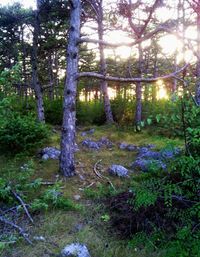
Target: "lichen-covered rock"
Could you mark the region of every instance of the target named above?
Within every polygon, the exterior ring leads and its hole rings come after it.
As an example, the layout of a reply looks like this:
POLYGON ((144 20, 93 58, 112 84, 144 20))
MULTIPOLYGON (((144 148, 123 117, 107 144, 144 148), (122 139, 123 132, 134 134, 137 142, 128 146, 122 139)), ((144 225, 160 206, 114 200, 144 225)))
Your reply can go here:
POLYGON ((123 150, 127 149, 128 144, 124 142, 123 142, 121 143, 120 143, 119 147, 122 151, 123 150))
POLYGON ((139 147, 133 144, 130 144, 123 142, 119 144, 119 148, 122 150, 135 151, 136 151, 140 148, 139 147))
POLYGON ((131 165, 132 168, 137 168, 145 172, 154 169, 161 169, 165 170, 167 168, 167 164, 169 160, 175 158, 179 153, 180 155, 181 150, 178 148, 164 149, 160 151, 152 151, 151 148, 153 147, 141 147, 139 150, 139 151, 138 155, 136 159, 131 165))
POLYGON ((110 166, 108 170, 108 171, 111 175, 115 175, 121 177, 128 177, 129 173, 128 169, 127 169, 121 165, 118 165, 114 164, 110 166))
POLYGON ((88 138, 89 139, 86 139, 82 141, 82 145, 88 148, 97 150, 100 149, 100 144, 99 146, 98 142, 92 141, 92 140, 88 138))
POLYGON ((98 150, 103 147, 111 148, 113 145, 113 143, 107 138, 105 137, 103 137, 97 141, 95 141, 89 138, 86 138, 86 139, 82 141, 82 145, 90 149, 98 150))
POLYGON ((68 257, 66 256, 75 257, 91 257, 87 248, 85 245, 78 243, 73 243, 69 245, 68 245, 62 250, 61 255, 63 257, 68 257))
POLYGON ((146 172, 147 172, 152 169, 161 169, 165 170, 166 168, 166 164, 160 160, 148 159, 138 158, 132 163, 131 167, 134 168, 140 169, 141 171, 146 172))
POLYGON ((44 148, 41 152, 43 161, 44 160, 53 159, 59 159, 61 151, 58 149, 54 147, 48 147, 44 148))

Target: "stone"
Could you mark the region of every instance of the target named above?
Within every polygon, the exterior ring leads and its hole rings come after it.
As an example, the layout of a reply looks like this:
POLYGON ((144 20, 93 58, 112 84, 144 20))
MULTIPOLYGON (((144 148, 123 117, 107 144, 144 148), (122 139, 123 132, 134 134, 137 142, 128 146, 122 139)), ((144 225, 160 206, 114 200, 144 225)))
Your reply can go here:
POLYGON ((120 143, 119 147, 121 150, 125 150, 127 148, 128 144, 124 142, 120 143))
POLYGON ((59 159, 61 151, 58 149, 54 147, 47 147, 43 149, 42 148, 41 155, 42 153, 42 158, 43 160, 54 159, 59 159))
POLYGON ((99 144, 97 142, 93 141, 89 138, 87 139, 86 139, 82 141, 82 145, 87 147, 91 149, 99 150, 100 148, 99 144))
POLYGON ((119 147, 121 150, 136 151, 138 150, 138 146, 137 146, 133 144, 128 144, 124 142, 123 142, 121 143, 120 143, 119 147))
POLYGON ((45 155, 42 155, 42 159, 44 160, 48 160, 49 158, 49 156, 47 154, 43 154, 45 155))
POLYGON ((45 238, 42 236, 35 236, 32 238, 36 241, 45 241, 45 238))
POLYGON ((87 248, 84 244, 76 243, 72 243, 72 244, 65 246, 65 247, 61 252, 61 256, 64 257, 70 256, 71 257, 91 257, 87 248))
POLYGON ((86 139, 82 141, 82 145, 88 148, 98 150, 103 147, 106 146, 104 147, 110 148, 114 145, 113 144, 108 138, 104 137, 103 136, 100 140, 96 141, 91 140, 90 138, 86 138, 86 139))
POLYGON ((79 195, 74 195, 73 197, 76 201, 80 200, 81 196, 79 195))
POLYGON ((110 166, 108 170, 108 171, 111 175, 115 175, 121 177, 128 177, 129 172, 128 169, 127 169, 121 165, 118 165, 114 164, 110 166))
POLYGON ((137 151, 138 149, 139 148, 135 145, 132 144, 128 145, 126 149, 129 151, 137 151))

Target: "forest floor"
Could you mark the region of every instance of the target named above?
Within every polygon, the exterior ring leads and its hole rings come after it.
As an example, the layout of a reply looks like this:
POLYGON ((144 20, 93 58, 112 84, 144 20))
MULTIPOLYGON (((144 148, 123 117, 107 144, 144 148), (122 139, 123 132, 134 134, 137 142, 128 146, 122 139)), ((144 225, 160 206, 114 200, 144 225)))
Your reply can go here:
MULTIPOLYGON (((119 149, 119 143, 124 142, 141 146, 149 144, 155 144, 158 150, 170 144, 178 146, 182 145, 182 141, 159 136, 153 136, 150 132, 144 131, 140 133, 135 133, 131 130, 105 126, 100 127, 94 127, 95 131, 93 135, 88 135, 91 139, 98 140, 102 137, 106 137, 115 144, 111 149, 103 148, 99 150, 92 150, 81 146, 81 141, 86 138, 81 136, 81 132, 90 129, 85 127, 78 130, 77 142, 80 149, 76 154, 76 166, 77 176, 64 180, 62 176, 58 174, 58 160, 50 160, 44 161, 35 156, 26 158, 32 158, 36 167, 34 178, 41 178, 45 181, 56 181, 56 179, 62 180, 63 194, 70 199, 81 206, 80 210, 74 211, 53 210, 40 213, 33 216, 34 221, 34 225, 29 225, 28 230, 31 236, 41 236, 46 239, 43 241, 34 241, 34 245, 29 245, 23 240, 4 250, 0 251, 0 256, 5 257, 44 257, 57 256, 66 245, 73 242, 80 242, 87 246, 92 257, 139 257, 162 256, 162 253, 148 253, 143 250, 138 250, 128 247, 128 240, 122 240, 116 236, 109 226, 109 222, 106 218, 108 214, 103 202, 99 198, 105 193, 110 185, 97 176, 94 171, 94 166, 100 159, 101 174, 108 177, 117 189, 125 190, 129 187, 130 179, 126 178, 120 178, 109 176, 107 170, 110 165, 115 164, 119 164, 129 168, 135 157, 135 152, 131 152, 119 149)), ((52 137, 49 146, 59 147, 60 137, 60 129, 56 128, 52 137)), ((7 165, 8 161, 7 157, 2 157, 0 163, 0 170, 7 165)), ((133 172, 133 176, 137 176, 137 172, 133 172)))

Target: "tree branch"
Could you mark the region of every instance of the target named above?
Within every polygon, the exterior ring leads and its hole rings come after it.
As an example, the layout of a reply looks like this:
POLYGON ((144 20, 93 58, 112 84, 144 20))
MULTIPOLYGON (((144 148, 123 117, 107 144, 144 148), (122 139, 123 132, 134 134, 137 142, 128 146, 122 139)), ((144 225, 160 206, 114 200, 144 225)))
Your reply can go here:
POLYGON ((116 81, 120 82, 129 83, 134 82, 132 83, 140 82, 144 82, 148 83, 155 82, 159 80, 163 80, 171 78, 178 78, 175 76, 179 73, 184 71, 189 65, 190 64, 186 64, 180 69, 174 72, 167 75, 151 78, 129 78, 115 77, 107 75, 105 76, 101 74, 94 72, 82 72, 77 75, 78 80, 79 79, 83 77, 91 77, 103 80, 110 81, 116 81))
POLYGON ((0 216, 0 222, 2 222, 16 229, 17 231, 18 229, 19 235, 20 233, 29 244, 33 244, 28 237, 24 230, 19 226, 5 218, 6 217, 0 216))

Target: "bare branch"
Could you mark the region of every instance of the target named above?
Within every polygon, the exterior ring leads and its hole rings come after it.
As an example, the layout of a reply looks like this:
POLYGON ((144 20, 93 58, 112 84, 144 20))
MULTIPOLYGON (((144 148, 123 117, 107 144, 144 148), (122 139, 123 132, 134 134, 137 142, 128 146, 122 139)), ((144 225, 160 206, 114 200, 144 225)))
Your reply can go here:
POLYGON ((28 237, 24 230, 19 226, 5 218, 6 217, 0 216, 0 222, 2 222, 16 229, 17 231, 18 229, 19 235, 20 233, 29 244, 33 244, 28 237))
POLYGON ((12 193, 15 197, 21 204, 27 216, 31 222, 31 223, 35 223, 34 222, 27 208, 26 209, 26 205, 20 196, 14 191, 12 191, 12 193))
POLYGON ((94 72, 82 72, 77 75, 77 77, 78 79, 84 77, 91 77, 103 80, 110 81, 115 81, 127 83, 145 82, 148 83, 155 82, 159 80, 163 80, 173 78, 178 78, 175 76, 179 73, 183 72, 189 65, 190 64, 186 64, 180 69, 174 72, 164 76, 162 76, 151 78, 129 78, 115 77, 107 75, 105 76, 101 74, 94 72))

